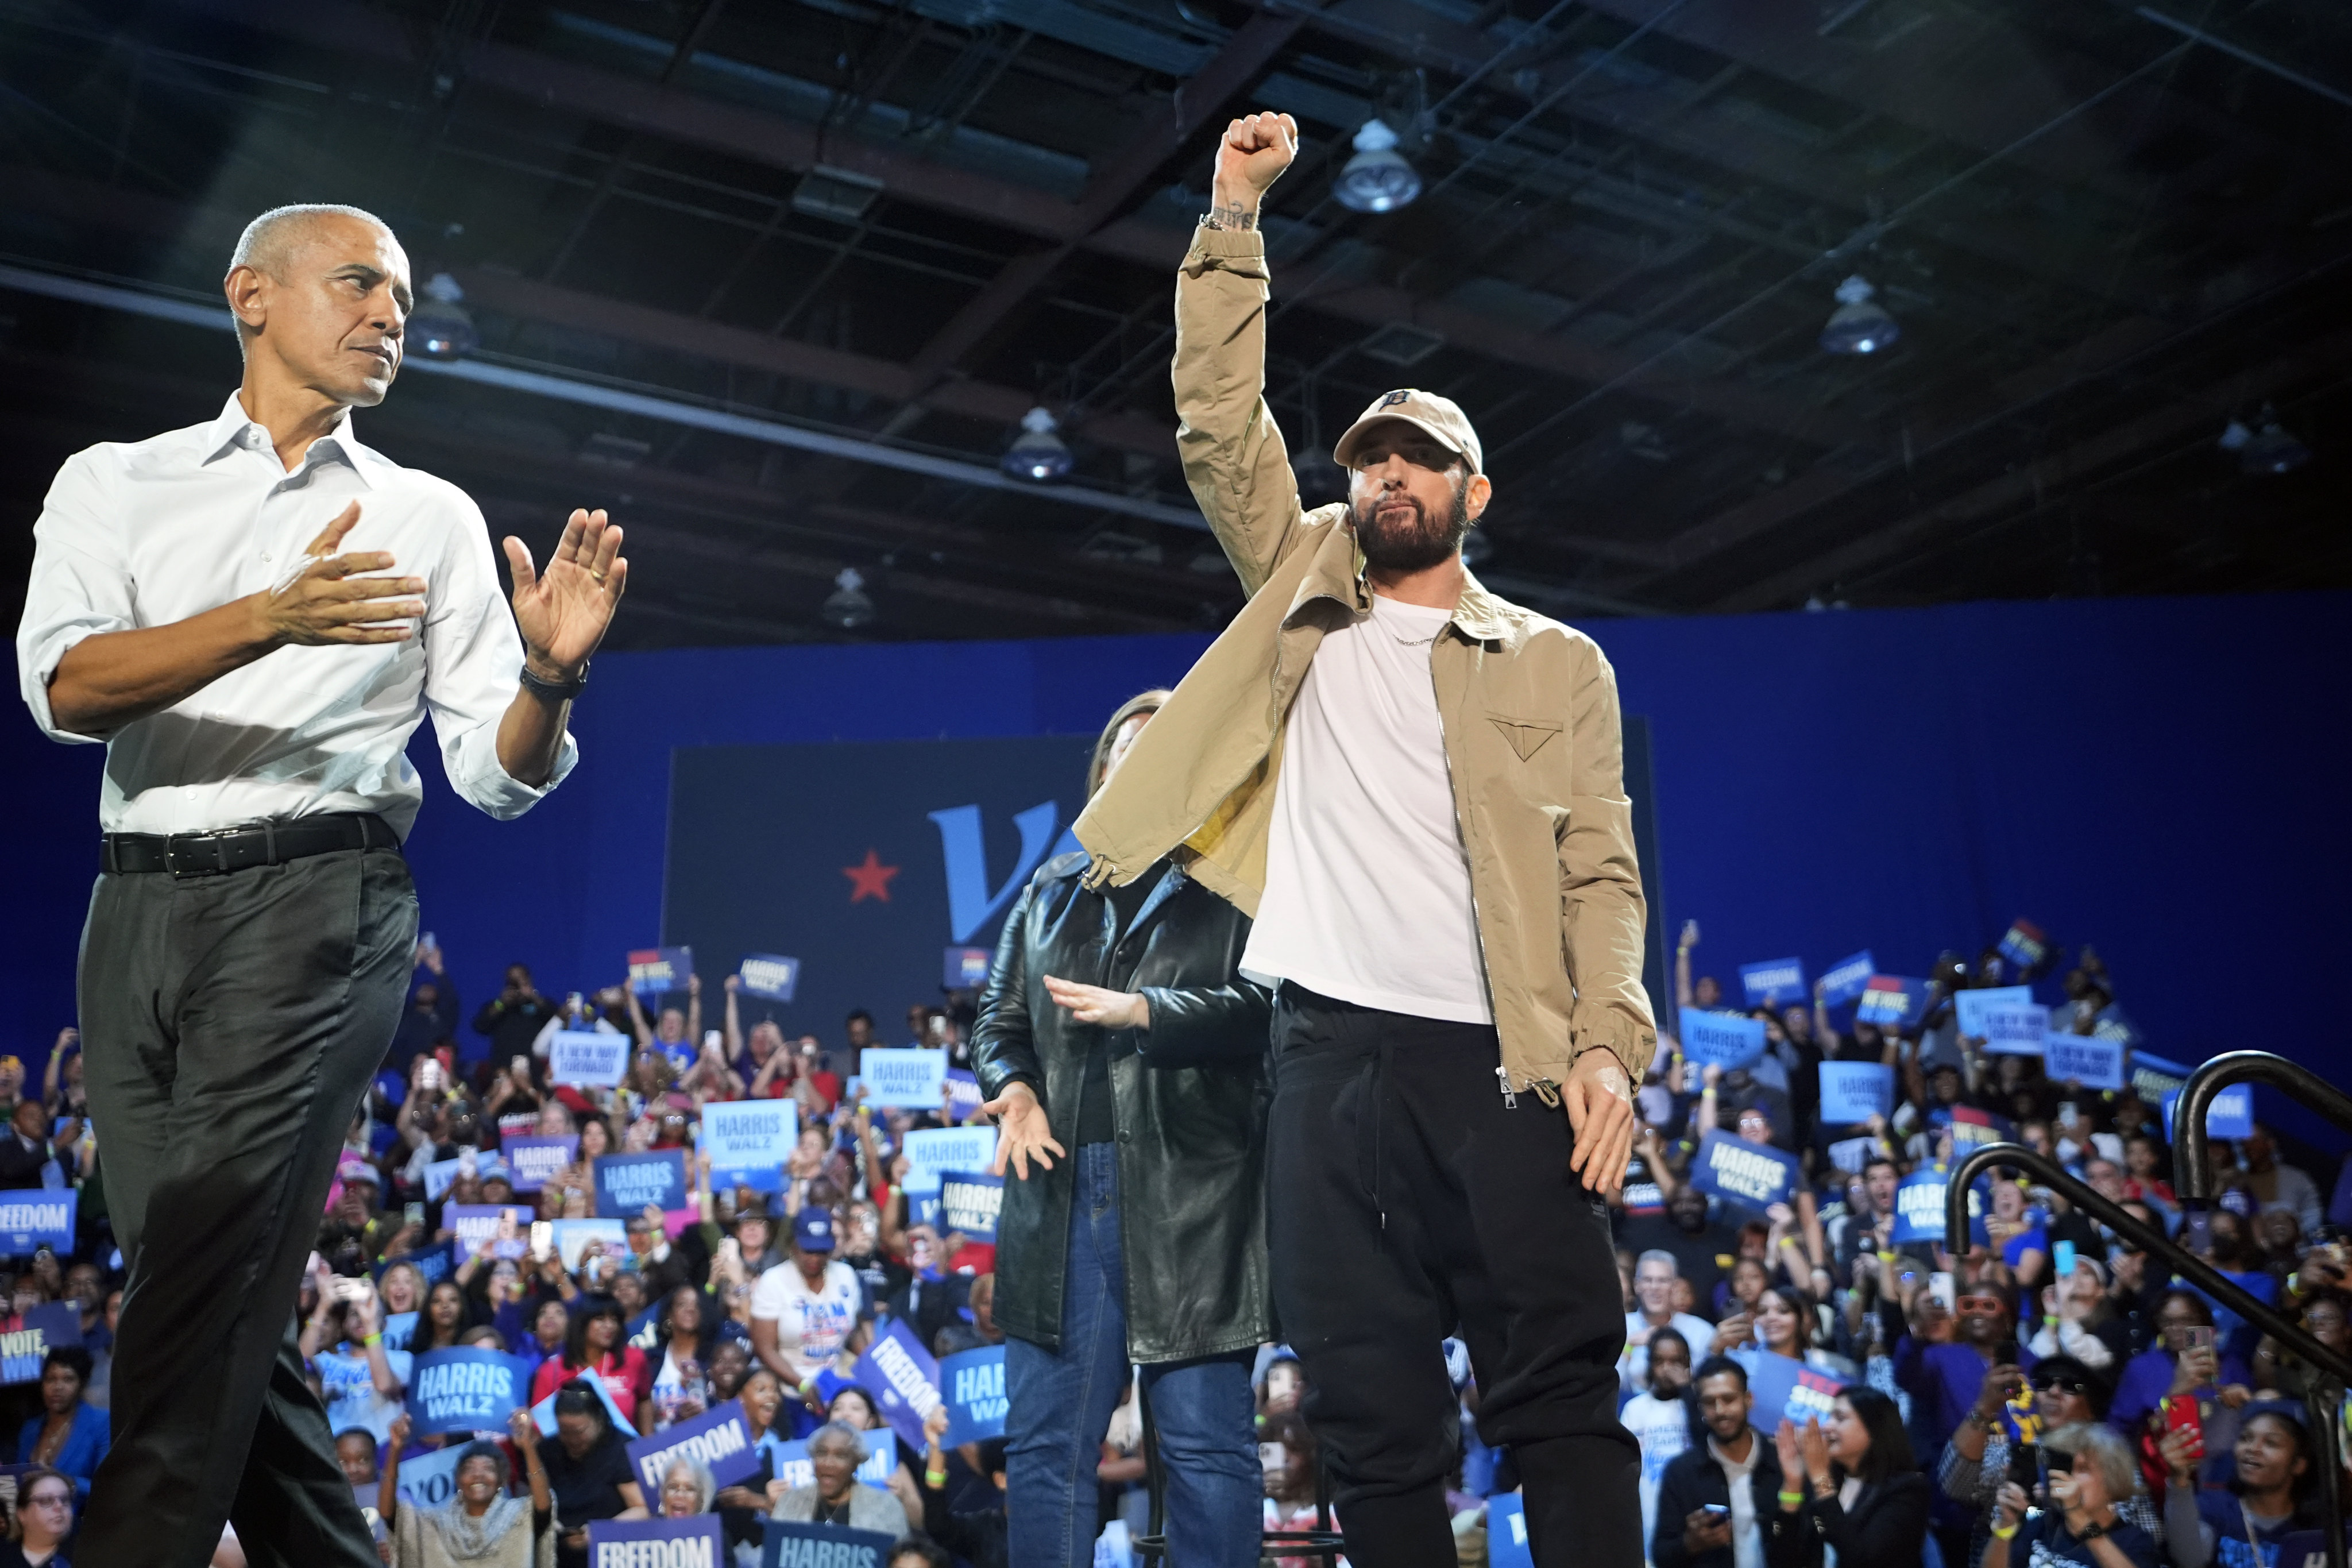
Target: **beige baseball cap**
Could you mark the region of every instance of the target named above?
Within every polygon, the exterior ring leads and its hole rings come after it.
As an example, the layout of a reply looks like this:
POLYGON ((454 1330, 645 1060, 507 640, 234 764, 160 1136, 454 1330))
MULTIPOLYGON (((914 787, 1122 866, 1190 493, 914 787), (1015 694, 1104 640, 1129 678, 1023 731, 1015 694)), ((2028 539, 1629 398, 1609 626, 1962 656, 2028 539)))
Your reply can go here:
POLYGON ((1354 468, 1357 452, 1372 426, 1388 420, 1400 420, 1416 426, 1451 450, 1463 455, 1473 476, 1483 472, 1482 447, 1474 427, 1458 405, 1442 395, 1411 387, 1391 390, 1374 402, 1340 437, 1334 447, 1333 458, 1342 468, 1354 468))

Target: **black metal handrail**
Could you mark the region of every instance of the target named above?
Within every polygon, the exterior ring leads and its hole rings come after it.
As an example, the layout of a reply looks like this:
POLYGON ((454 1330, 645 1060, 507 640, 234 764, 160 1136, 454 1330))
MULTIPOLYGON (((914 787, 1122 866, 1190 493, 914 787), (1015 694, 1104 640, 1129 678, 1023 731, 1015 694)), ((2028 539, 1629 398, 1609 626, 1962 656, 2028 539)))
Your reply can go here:
MULTIPOLYGON (((2209 1262, 2065 1171, 2056 1161, 2021 1143, 1998 1142, 1979 1146, 1951 1173, 1947 1191, 1946 1238, 1969 1237, 1969 1187, 1984 1170, 2001 1165, 2024 1169, 2132 1245, 2157 1258, 2322 1373, 2320 1394, 2308 1401, 2310 1430, 2322 1473, 2319 1493, 2326 1519, 2324 1533, 2329 1568, 2352 1568, 2347 1563, 2337 1408, 2352 1378, 2352 1358, 2318 1342, 2300 1324, 2253 1296, 2209 1262)), ((2186 1090, 2175 1110, 2177 1134, 2189 1102, 2186 1090)), ((2203 1146, 2201 1104, 2196 1113, 2200 1169, 2203 1146)), ((2267 1053, 2242 1052, 2236 1057, 2263 1058, 2267 1053)), ((2225 1056, 2208 1067, 2230 1061, 2225 1056)))
POLYGON ((2352 1132, 2352 1096, 2311 1070, 2273 1053, 2242 1049, 2214 1057, 2193 1070, 2176 1102, 2173 1131, 2176 1189, 2186 1202, 2205 1203, 2214 1199, 2205 1121, 2213 1099, 2224 1089, 2242 1082, 2267 1082, 2352 1132))

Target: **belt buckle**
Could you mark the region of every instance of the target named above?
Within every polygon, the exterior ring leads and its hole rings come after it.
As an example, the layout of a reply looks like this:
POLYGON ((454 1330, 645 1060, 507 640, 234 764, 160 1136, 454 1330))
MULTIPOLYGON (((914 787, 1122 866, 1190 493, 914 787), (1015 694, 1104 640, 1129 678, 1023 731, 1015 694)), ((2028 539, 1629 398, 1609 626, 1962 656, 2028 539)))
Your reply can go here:
POLYGON ((225 839, 216 835, 169 835, 164 839, 164 859, 166 871, 176 879, 226 873, 225 839), (209 863, 183 862, 183 853, 200 846, 207 852, 202 858, 209 863))

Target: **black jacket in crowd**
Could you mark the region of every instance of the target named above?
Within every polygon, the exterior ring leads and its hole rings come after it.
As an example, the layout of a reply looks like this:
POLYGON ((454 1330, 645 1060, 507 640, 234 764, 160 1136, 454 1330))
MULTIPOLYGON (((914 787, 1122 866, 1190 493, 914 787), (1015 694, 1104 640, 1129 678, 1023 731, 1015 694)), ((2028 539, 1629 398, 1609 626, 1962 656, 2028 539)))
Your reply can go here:
MULTIPOLYGON (((1101 1030, 1075 1023, 1045 993, 1045 975, 1146 995, 1151 1026, 1111 1037, 1110 1076, 1116 1123, 1129 1355, 1149 1363, 1249 1349, 1273 1337, 1265 1212, 1264 1131, 1270 1095, 1265 1070, 1271 1013, 1268 992, 1237 974, 1250 920, 1171 864, 1122 932, 1110 900, 1081 885, 1088 857, 1070 853, 1043 866, 1007 918, 971 1043, 982 1094, 992 1100, 1016 1079, 1036 1092, 1056 1139, 1072 1154, 1088 1052, 1101 1030)), ((1075 1159, 1018 1179, 1008 1170, 997 1237, 996 1321, 1005 1333, 1058 1351, 1075 1159)))
POLYGON ((1806 1488, 1806 1500, 1798 1511, 1783 1514, 1775 1500, 1766 1519, 1765 1552, 1768 1568, 1818 1568, 1824 1561, 1823 1546, 1835 1549, 1841 1566, 1868 1564, 1872 1568, 1920 1568, 1933 1493, 1927 1477, 1916 1471, 1904 1471, 1863 1489, 1850 1513, 1834 1498, 1816 1500, 1806 1488))
MULTIPOLYGON (((1668 1462, 1660 1482, 1651 1560, 1656 1568, 1733 1568, 1735 1555, 1731 1546, 1696 1553, 1685 1551, 1684 1536, 1690 1512, 1707 1505, 1728 1507, 1731 1501, 1727 1473, 1703 1439, 1668 1462)), ((1748 1479, 1758 1529, 1768 1530, 1781 1480, 1777 1450, 1771 1439, 1759 1433, 1750 1435, 1759 1452, 1748 1479)))
POLYGON ((491 1040, 490 1060, 501 1067, 514 1056, 530 1056, 538 1035, 555 1013, 555 1005, 535 992, 515 997, 502 992, 478 1011, 472 1023, 475 1030, 491 1040))

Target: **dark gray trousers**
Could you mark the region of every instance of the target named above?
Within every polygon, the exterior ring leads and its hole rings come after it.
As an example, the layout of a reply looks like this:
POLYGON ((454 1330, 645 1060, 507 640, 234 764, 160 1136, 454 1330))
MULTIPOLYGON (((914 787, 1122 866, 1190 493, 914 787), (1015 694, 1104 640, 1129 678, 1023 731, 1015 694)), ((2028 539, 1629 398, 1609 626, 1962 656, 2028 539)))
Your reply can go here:
POLYGON ((97 1475, 77 1558, 93 1563, 201 1568, 211 1561, 225 1518, 234 1523, 253 1568, 373 1568, 379 1558, 334 1453, 324 1410, 304 1380, 294 1321, 300 1282, 344 1135, 395 1029, 411 969, 417 909, 407 865, 396 852, 346 850, 223 875, 111 874, 99 878, 83 938, 79 982, 88 1093, 109 1207, 130 1272, 114 1353, 111 1447, 97 1475))

